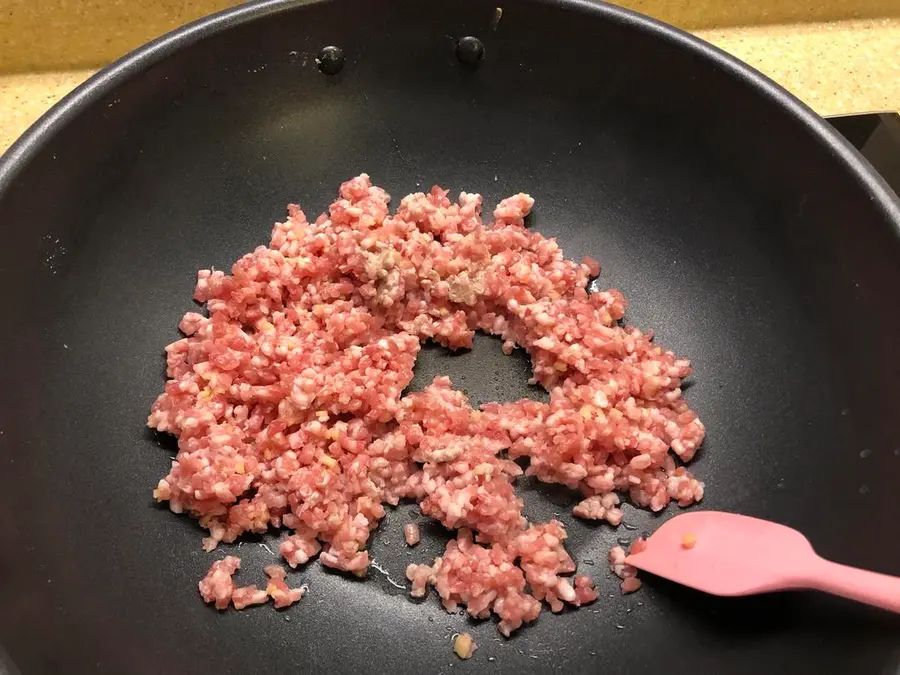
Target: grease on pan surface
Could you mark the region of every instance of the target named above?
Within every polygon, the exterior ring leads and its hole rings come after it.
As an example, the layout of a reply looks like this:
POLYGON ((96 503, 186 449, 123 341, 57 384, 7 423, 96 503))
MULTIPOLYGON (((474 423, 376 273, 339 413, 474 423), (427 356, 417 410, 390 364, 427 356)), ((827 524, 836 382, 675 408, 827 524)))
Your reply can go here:
MULTIPOLYGON (((484 224, 480 196, 463 192, 455 203, 442 188, 406 196, 392 215, 388 195, 364 174, 341 185, 339 198, 313 222, 294 204, 286 221, 275 225, 269 247, 261 246, 236 262, 230 273, 201 270, 194 299, 206 304, 209 316, 188 312, 179 325, 186 337, 166 347, 168 380, 149 417, 149 426, 178 437, 179 454, 153 494, 177 513, 187 512, 210 532, 202 544, 210 551, 241 536, 283 526, 290 531, 279 551, 292 568, 318 557, 322 564, 363 577, 370 564, 366 541, 385 513, 384 504, 416 499, 422 513, 459 532, 439 559, 407 568, 413 596, 423 596, 432 585, 449 611, 462 604, 473 617, 499 616, 499 630, 506 635, 538 616, 544 602, 555 612, 597 599, 592 578, 579 574, 563 543, 567 535, 561 522, 528 523, 513 483, 524 472, 513 459, 528 458, 526 473, 582 492, 575 516, 621 523, 620 494, 656 512, 674 500, 684 507, 702 498, 704 486, 674 460, 689 461, 704 438, 704 427, 682 398, 680 384, 691 364, 652 342, 652 335, 622 324, 626 300, 617 290, 587 292, 588 281, 600 271, 596 260, 567 261, 555 241, 524 228, 534 200, 524 193, 503 200, 484 224), (421 392, 405 394, 422 341, 431 340, 453 349, 470 348, 476 329, 502 338, 505 353, 520 345, 532 356, 533 380, 550 391, 550 402, 488 403, 475 410, 447 377, 438 377, 421 392)), ((221 608, 264 601, 262 591, 230 583, 237 564, 228 557, 203 598, 221 608)), ((302 596, 285 585, 283 573, 270 570, 269 596, 282 604, 302 596)))

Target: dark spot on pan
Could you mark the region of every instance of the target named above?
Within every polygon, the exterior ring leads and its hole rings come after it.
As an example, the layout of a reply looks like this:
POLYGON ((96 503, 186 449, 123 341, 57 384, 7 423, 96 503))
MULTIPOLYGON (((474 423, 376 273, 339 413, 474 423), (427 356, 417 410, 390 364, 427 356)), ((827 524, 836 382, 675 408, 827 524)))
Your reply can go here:
POLYGON ((331 45, 325 47, 320 50, 316 58, 316 63, 319 71, 327 75, 334 75, 341 71, 345 62, 344 50, 339 47, 331 45))

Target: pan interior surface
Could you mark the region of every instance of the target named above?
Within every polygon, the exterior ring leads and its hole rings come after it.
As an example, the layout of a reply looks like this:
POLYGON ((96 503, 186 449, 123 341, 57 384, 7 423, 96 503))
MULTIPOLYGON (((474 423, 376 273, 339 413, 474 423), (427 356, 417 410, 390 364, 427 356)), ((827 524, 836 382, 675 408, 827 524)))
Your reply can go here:
MULTIPOLYGON (((266 240, 292 200, 312 215, 326 208, 341 181, 364 171, 396 197, 437 185, 484 194, 486 206, 515 191, 537 198, 530 226, 558 239, 569 258, 596 257, 603 266, 598 285, 622 289, 630 304, 625 318, 695 364, 686 398, 707 426, 707 441, 691 468, 708 486, 703 506, 780 521, 805 532, 821 555, 849 564, 900 575, 900 543, 893 534, 900 509, 900 366, 895 346, 900 327, 900 245, 896 200, 873 189, 809 120, 787 109, 796 104, 667 29, 606 6, 524 0, 502 8, 480 0, 341 0, 323 3, 269 3, 193 29, 184 44, 160 46, 78 101, 12 165, 0 166, 0 279, 7 291, 7 318, 0 330, 0 477, 0 672, 5 657, 23 673, 229 673, 301 671, 439 673, 461 666, 452 652, 451 635, 468 630, 481 647, 469 664, 502 672, 715 673, 886 673, 900 668, 900 623, 894 616, 827 597, 797 593, 738 599, 710 598, 652 579, 635 595, 622 597, 604 565, 608 548, 668 518, 625 506, 633 531, 586 525, 571 518, 572 494, 526 483, 526 516, 543 521, 558 513, 570 530, 569 551, 602 592, 595 605, 541 619, 506 641, 493 624, 444 613, 434 595, 419 604, 396 586, 409 562, 431 561, 447 538, 434 526, 411 553, 400 540, 412 506, 391 510, 371 544, 381 568, 361 582, 327 572, 314 563, 294 576, 310 593, 291 610, 217 613, 199 600, 195 586, 214 557, 201 551, 197 524, 153 504, 151 489, 166 472, 175 442, 145 430, 146 412, 165 381, 162 351, 191 302, 196 269, 223 268, 266 240), (481 39, 485 56, 473 66, 459 62, 454 47, 464 35, 481 39), (343 49, 344 66, 334 75, 320 73, 315 57, 325 45, 343 49)), ((527 385, 528 363, 502 355, 496 342, 484 337, 468 355, 427 348, 417 364, 416 383, 447 373, 478 402, 541 395, 527 385)), ((274 534, 241 544, 243 582, 251 583, 272 560, 274 534)))

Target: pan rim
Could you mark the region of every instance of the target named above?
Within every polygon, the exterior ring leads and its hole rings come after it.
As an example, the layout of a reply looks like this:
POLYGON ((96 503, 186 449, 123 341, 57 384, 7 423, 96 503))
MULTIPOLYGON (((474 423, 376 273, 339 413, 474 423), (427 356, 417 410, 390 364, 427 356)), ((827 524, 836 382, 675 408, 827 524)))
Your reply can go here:
MULTIPOLYGON (((203 17, 171 31, 139 47, 98 71, 48 110, 0 156, 0 198, 14 183, 16 178, 56 133, 90 105, 120 84, 176 52, 187 48, 200 40, 238 25, 272 14, 289 11, 296 7, 327 3, 335 0, 257 0, 203 17)), ((648 33, 707 60, 755 91, 759 95, 777 104, 840 161, 867 193, 893 227, 895 234, 900 242, 900 199, 865 158, 819 115, 794 95, 759 71, 711 44, 678 28, 648 16, 599 0, 532 0, 545 4, 588 13, 648 33)))

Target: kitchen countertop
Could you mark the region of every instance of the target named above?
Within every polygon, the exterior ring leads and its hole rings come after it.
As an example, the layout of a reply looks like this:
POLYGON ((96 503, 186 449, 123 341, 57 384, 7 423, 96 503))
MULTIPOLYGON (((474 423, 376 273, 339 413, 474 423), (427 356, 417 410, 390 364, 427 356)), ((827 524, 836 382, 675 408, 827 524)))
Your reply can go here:
POLYGON ((815 23, 779 24, 756 26, 702 29, 694 33, 749 64, 779 83, 823 116, 882 111, 899 111, 900 105, 900 17, 815 23))
POLYGON ((3 112, 0 122, 0 152, 4 151, 20 135, 47 110, 65 95, 93 74, 94 70, 74 70, 72 71, 31 73, 0 75, 0 108, 3 112))
MULTIPOLYGON (((685 3, 672 0, 620 0, 623 4, 687 29, 750 64, 790 90, 820 114, 829 115, 900 109, 900 3, 895 0, 825 0, 815 5, 779 0, 735 4, 712 0, 685 3)), ((152 37, 203 14, 234 4, 231 0, 149 0, 140 6, 129 0, 101 0, 91 3, 74 3, 63 0, 46 0, 37 4, 26 0, 11 0, 10 20, 0 24, 0 61, 7 73, 0 76, 0 153, 4 150, 47 109, 108 61, 152 37)))

